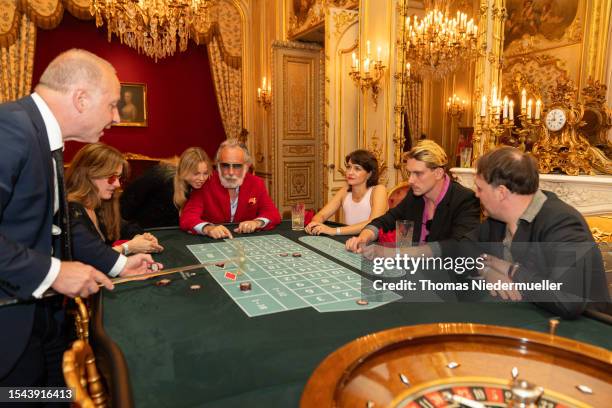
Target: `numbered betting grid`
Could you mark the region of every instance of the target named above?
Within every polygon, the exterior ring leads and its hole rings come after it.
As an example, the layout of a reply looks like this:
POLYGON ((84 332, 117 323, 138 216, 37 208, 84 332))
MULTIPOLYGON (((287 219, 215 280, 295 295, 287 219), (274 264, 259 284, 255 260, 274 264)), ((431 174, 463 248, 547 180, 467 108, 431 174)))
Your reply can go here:
POLYGON ((186 246, 201 263, 224 262, 223 266, 212 265, 206 267, 210 274, 225 291, 249 317, 253 317, 312 306, 320 312, 342 311, 371 309, 401 298, 392 292, 361 293, 362 276, 280 235, 265 235, 267 236, 243 237, 216 243, 191 245, 186 246), (227 260, 237 255, 239 246, 243 247, 246 260, 241 271, 234 280, 227 277, 228 273, 235 273, 239 268, 235 262, 227 260), (240 291, 240 282, 251 282, 251 291, 240 291), (370 302, 366 305, 360 305, 355 302, 360 299, 366 299, 370 302))

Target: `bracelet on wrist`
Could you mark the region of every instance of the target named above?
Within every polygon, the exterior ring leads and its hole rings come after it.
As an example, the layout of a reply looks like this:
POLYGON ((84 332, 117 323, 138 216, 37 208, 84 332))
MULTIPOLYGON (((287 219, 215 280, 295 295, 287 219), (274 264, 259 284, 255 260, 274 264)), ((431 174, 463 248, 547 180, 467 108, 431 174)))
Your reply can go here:
POLYGON ((336 231, 335 235, 341 235, 341 227, 336 227, 335 233, 336 231))
POLYGON ((122 244, 121 245, 123 249, 122 253, 127 256, 129 253, 129 246, 127 242, 122 244))

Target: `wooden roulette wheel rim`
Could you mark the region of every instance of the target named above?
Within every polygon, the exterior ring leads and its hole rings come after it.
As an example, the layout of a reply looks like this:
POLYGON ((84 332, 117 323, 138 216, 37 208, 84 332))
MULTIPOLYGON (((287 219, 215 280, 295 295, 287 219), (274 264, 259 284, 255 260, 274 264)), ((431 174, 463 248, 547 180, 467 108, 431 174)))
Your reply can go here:
POLYGON ((398 401, 410 400, 411 395, 424 395, 429 387, 450 387, 470 381, 474 384, 511 384, 513 366, 518 368, 518 377, 544 388, 543 398, 557 403, 561 406, 578 407, 588 406, 597 407, 609 406, 612 393, 612 352, 604 349, 563 337, 522 329, 498 326, 466 323, 436 323, 395 328, 367 335, 344 345, 324 359, 312 374, 302 394, 301 407, 393 407, 410 405, 398 405, 398 401), (585 385, 592 393, 585 393, 585 385))

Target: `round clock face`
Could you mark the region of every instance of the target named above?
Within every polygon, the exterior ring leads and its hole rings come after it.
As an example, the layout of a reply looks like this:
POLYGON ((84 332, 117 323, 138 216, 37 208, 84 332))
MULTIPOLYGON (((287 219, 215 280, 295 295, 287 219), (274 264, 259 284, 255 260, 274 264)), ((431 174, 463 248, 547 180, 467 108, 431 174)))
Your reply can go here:
POLYGON ((561 109, 557 108, 549 111, 546 116, 545 121, 547 128, 551 131, 557 131, 561 129, 565 125, 566 121, 566 117, 565 112, 561 109))

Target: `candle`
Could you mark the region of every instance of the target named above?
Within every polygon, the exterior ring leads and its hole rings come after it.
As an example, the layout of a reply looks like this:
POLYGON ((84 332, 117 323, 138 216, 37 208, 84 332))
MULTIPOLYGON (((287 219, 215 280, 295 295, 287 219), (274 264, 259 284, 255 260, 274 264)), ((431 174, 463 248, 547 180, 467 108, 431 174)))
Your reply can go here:
POLYGON ((410 70, 411 66, 410 63, 406 63, 406 68, 407 76, 410 77, 410 70))
POLYGON ((482 117, 486 117, 487 103, 487 97, 483 95, 482 97, 481 104, 481 112, 480 116, 482 117))
POLYGON ((529 119, 530 120, 532 116, 532 104, 533 104, 531 99, 529 99, 527 105, 527 119, 529 119))
POLYGON ((521 110, 524 111, 525 111, 527 105, 526 93, 526 89, 525 91, 524 87, 521 93, 521 110))
POLYGON ((508 109, 509 107, 508 102, 508 98, 509 97, 505 96, 503 102, 503 119, 507 119, 508 117, 508 109))
POLYGON ((370 42, 369 39, 366 43, 366 48, 368 58, 370 55, 370 42))
POLYGON ((259 100, 261 97, 261 88, 257 88, 257 96, 259 100))
POLYGON ((352 69, 355 70, 356 66, 356 55, 354 51, 352 54, 352 69))
POLYGON ((262 88, 265 89, 266 89, 266 78, 264 75, 262 82, 262 88))
POLYGON ((513 121, 514 119, 514 102, 512 99, 509 103, 509 117, 510 121, 513 121))
POLYGON ((492 89, 491 96, 492 105, 494 108, 497 104, 497 90, 495 84, 492 89))
POLYGON ((539 98, 536 102, 535 115, 535 120, 539 120, 540 119, 541 109, 541 105, 542 103, 540 99, 539 98))
POLYGON ((368 74, 369 72, 369 68, 370 62, 369 58, 366 58, 364 62, 364 73, 368 74))
POLYGON ((377 61, 382 61, 381 56, 381 46, 378 46, 377 49, 377 61))

